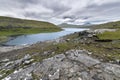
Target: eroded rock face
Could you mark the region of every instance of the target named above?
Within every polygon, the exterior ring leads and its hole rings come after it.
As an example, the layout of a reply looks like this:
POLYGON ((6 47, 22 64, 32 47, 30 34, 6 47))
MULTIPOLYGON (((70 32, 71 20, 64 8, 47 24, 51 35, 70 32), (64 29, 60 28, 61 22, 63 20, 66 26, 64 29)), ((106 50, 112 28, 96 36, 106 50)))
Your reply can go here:
POLYGON ((83 50, 70 50, 63 54, 60 54, 50 58, 46 59, 45 59, 41 62, 39 62, 33 63, 24 68, 17 70, 12 73, 2 80, 120 80, 120 66, 115 64, 105 63, 100 62, 100 61, 89 56, 87 51, 83 50))

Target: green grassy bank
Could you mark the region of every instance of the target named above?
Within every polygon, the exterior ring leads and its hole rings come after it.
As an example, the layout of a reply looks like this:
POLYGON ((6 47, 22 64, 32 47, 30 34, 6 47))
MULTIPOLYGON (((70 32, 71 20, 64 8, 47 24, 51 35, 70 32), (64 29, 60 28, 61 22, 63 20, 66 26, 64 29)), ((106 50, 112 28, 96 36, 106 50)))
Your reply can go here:
POLYGON ((0 42, 5 40, 10 36, 16 35, 31 34, 38 33, 55 32, 62 30, 62 29, 53 24, 48 22, 38 21, 31 20, 19 19, 15 18, 5 17, 0 16, 0 42))

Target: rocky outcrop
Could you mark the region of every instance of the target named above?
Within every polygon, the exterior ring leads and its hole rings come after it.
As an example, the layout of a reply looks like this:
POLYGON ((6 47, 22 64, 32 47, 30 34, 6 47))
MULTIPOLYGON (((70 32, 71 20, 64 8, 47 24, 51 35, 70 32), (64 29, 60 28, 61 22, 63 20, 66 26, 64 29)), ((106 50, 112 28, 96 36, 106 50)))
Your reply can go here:
MULTIPOLYGON (((66 52, 47 59, 45 59, 41 62, 34 62, 30 64, 25 67, 21 68, 18 69, 13 71, 13 72, 3 79, 4 80, 120 80, 120 66, 115 64, 105 63, 101 62, 98 60, 91 57, 90 56, 90 52, 83 50, 70 50, 66 52)), ((23 57, 24 61, 30 60, 32 58, 30 57, 23 57)))
POLYGON ((107 31, 112 32, 116 31, 118 29, 97 29, 93 31, 96 33, 102 33, 107 31))

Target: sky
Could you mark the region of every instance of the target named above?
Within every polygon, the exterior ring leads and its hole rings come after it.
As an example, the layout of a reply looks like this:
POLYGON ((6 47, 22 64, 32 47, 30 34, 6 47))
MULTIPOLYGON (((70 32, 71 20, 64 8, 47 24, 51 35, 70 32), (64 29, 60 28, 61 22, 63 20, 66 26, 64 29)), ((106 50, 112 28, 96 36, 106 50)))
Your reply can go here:
POLYGON ((19 18, 26 19, 30 19, 43 21, 47 21, 55 24, 68 23, 73 24, 77 24, 81 25, 90 23, 91 24, 99 24, 113 21, 117 21, 120 20, 120 0, 0 0, 0 16, 5 16, 19 18))

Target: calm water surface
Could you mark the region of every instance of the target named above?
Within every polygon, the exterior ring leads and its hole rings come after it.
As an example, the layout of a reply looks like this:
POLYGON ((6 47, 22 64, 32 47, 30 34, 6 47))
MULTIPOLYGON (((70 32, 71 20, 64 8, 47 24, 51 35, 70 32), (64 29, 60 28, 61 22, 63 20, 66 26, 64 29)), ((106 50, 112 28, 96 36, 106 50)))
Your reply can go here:
POLYGON ((41 33, 37 34, 25 35, 19 36, 14 39, 9 41, 4 44, 8 45, 20 45, 33 44, 39 41, 43 41, 56 39, 63 36, 76 32, 87 30, 89 29, 81 28, 63 28, 64 30, 59 32, 47 33, 41 33))

